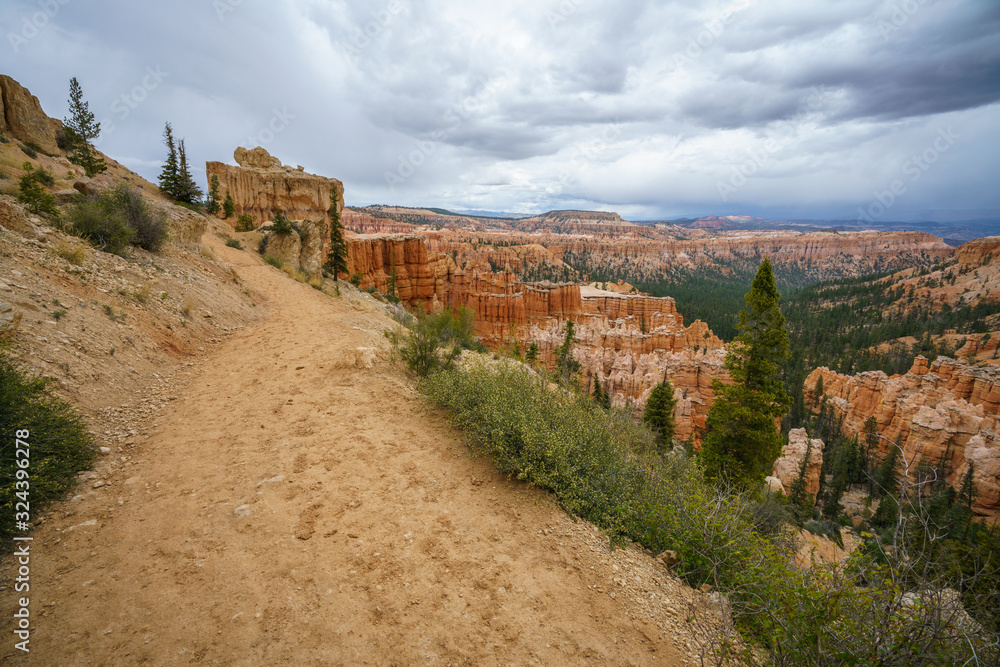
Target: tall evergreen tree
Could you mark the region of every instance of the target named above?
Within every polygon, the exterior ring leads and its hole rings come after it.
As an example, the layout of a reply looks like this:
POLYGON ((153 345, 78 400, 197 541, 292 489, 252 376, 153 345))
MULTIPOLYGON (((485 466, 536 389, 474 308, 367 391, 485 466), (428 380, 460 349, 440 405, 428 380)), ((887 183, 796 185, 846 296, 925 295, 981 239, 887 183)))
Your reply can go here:
POLYGON ((223 204, 222 208, 223 212, 223 217, 227 219, 231 218, 235 213, 235 203, 232 197, 230 192, 227 190, 225 198, 223 204))
POLYGON ((163 142, 167 148, 167 157, 159 177, 159 187, 162 193, 174 199, 178 199, 181 189, 180 165, 177 147, 173 134, 171 124, 167 121, 163 135, 163 142))
POLYGON ((74 76, 70 82, 70 94, 69 103, 70 117, 63 120, 63 129, 66 136, 68 148, 72 151, 70 161, 82 167, 89 178, 106 170, 106 164, 90 144, 92 140, 98 137, 100 133, 100 123, 95 121, 95 116, 89 109, 89 103, 83 100, 82 88, 74 76))
POLYGON ((776 423, 787 411, 791 401, 778 376, 781 363, 788 354, 790 343, 784 317, 779 308, 780 296, 775 285, 772 264, 765 257, 745 298, 747 309, 740 311, 737 336, 726 358, 725 366, 729 371, 734 384, 727 386, 717 379, 712 382, 717 397, 708 414, 706 433, 701 452, 707 476, 711 479, 726 479, 740 486, 751 487, 761 484, 781 451, 782 437, 776 423))
POLYGON ((210 180, 209 190, 206 205, 206 211, 210 214, 217 214, 221 209, 219 189, 220 189, 220 182, 217 174, 213 174, 210 180))
POLYGON ((676 403, 673 384, 664 377, 663 381, 652 389, 641 420, 655 431, 657 447, 661 453, 669 451, 672 447, 675 424, 673 413, 676 403))
POLYGON ((343 233, 343 227, 340 213, 337 206, 336 192, 332 192, 331 197, 331 205, 328 212, 330 220, 330 249, 327 255, 326 268, 334 274, 335 280, 339 280, 339 273, 348 273, 347 260, 347 248, 343 233))
POLYGON ((557 361, 557 369, 562 380, 568 384, 572 378, 574 374, 578 372, 581 364, 572 357, 572 346, 575 339, 575 324, 569 319, 567 323, 565 337, 562 345, 558 348, 557 361))
POLYGON ((199 200, 202 196, 202 192, 196 183, 189 169, 186 156, 185 141, 181 139, 178 144, 178 189, 175 199, 187 203, 192 204, 199 200))
POLYGON ((593 382, 594 388, 592 394, 592 398, 597 405, 604 407, 605 397, 598 377, 595 373, 593 377, 593 382))

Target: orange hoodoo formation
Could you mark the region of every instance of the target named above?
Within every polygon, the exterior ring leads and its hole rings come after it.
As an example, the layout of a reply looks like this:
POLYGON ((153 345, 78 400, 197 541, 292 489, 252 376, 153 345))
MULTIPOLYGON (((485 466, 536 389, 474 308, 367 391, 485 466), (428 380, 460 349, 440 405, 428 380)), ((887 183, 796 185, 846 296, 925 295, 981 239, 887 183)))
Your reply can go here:
MULTIPOLYGON (((985 514, 1000 510, 1000 437, 996 431, 1000 408, 1000 368, 972 366, 943 356, 929 364, 926 358, 918 357, 909 372, 903 375, 887 376, 883 371, 871 371, 850 376, 835 373, 824 367, 814 370, 805 380, 805 402, 817 409, 822 399, 814 394, 817 383, 822 377, 822 391, 837 416, 843 418, 843 427, 847 433, 862 433, 867 418, 875 416, 879 434, 892 441, 899 440, 907 459, 914 467, 921 457, 934 465, 945 457, 950 467, 949 483, 959 485, 971 462, 976 495, 973 510, 985 514)), ((888 443, 882 442, 882 456, 888 443)))

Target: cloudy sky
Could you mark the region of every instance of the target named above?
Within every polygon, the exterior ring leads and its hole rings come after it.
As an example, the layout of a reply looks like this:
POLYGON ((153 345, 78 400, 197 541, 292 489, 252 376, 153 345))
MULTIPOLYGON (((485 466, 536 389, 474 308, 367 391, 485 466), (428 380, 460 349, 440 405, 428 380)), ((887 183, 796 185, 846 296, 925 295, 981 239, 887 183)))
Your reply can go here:
POLYGON ((49 116, 67 115, 68 81, 76 75, 102 127, 99 148, 153 181, 163 158, 162 125, 170 120, 204 182, 204 160, 232 161, 234 147, 262 145, 284 162, 344 180, 348 205, 380 203, 523 212, 568 208, 614 210, 633 220, 716 214, 887 220, 1000 214, 1000 2, 993 0, 716 0, 706 2, 621 0, 508 0, 503 3, 449 0, 174 0, 170 3, 135 0, 4 0, 0 5, 0 69, 36 93, 49 116))

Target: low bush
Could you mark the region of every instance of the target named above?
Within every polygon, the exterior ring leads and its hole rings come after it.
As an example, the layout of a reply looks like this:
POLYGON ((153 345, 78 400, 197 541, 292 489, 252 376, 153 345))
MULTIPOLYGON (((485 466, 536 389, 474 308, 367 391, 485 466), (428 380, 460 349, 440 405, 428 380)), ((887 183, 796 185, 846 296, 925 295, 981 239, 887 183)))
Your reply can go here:
POLYGON ((280 270, 284 270, 284 262, 281 258, 270 254, 266 254, 263 259, 266 263, 280 270))
POLYGON ((22 152, 29 157, 33 159, 37 158, 38 154, 38 151, 35 144, 28 142, 28 143, 20 145, 22 152))
POLYGON ((108 191, 104 196, 110 199, 111 206, 122 213, 126 223, 135 233, 132 244, 151 252, 158 252, 167 239, 168 231, 165 212, 153 210, 139 189, 126 183, 122 183, 108 191))
MULTIPOLYGON (((465 349, 483 349, 474 336, 474 313, 468 308, 460 308, 456 310, 445 310, 438 314, 421 314, 403 336, 394 333, 390 336, 400 355, 414 373, 422 377, 439 368, 449 368, 456 357, 465 349)), ((388 295, 387 298, 391 303, 399 303, 398 297, 394 301, 388 295)))
POLYGON ((126 183, 122 183, 110 190, 81 198, 69 212, 69 231, 87 240, 93 245, 107 252, 121 254, 128 245, 135 245, 151 252, 157 252, 166 240, 168 233, 165 213, 153 210, 137 188, 126 183))
POLYGON ((30 516, 35 518, 50 501, 61 497, 74 486, 77 472, 88 469, 95 455, 94 442, 83 421, 70 405, 52 395, 47 380, 32 376, 20 369, 8 354, 0 350, 0 431, 3 439, 0 445, 0 543, 0 549, 9 547, 11 534, 24 534, 17 526, 18 502, 30 502, 30 516), (28 468, 19 467, 16 442, 17 438, 28 443, 28 468))
POLYGON ((243 250, 243 246, 242 246, 240 241, 236 239, 228 239, 226 242, 226 246, 229 247, 234 248, 238 250, 243 250))
POLYGON ((355 273, 350 276, 349 281, 354 287, 360 287, 361 281, 362 283, 363 277, 361 273, 355 273))

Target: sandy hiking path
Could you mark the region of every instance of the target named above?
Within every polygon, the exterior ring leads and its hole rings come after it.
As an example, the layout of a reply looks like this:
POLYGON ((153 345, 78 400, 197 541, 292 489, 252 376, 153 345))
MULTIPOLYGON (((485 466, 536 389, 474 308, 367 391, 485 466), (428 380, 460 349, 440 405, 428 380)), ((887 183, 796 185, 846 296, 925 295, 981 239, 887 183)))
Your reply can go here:
MULTIPOLYGON (((269 317, 210 351, 184 374, 178 396, 158 418, 150 436, 135 447, 130 467, 98 489, 85 482, 75 500, 59 503, 34 536, 31 577, 33 632, 28 656, 14 650, 9 618, 0 622, 6 638, 0 654, 6 664, 64 665, 199 664, 381 665, 452 664, 684 664, 683 655, 655 624, 641 620, 611 579, 620 574, 604 539, 588 525, 571 521, 545 494, 499 476, 486 459, 471 458, 459 434, 423 403, 388 355, 384 316, 323 294, 205 236, 223 261, 235 264, 242 280, 266 296, 269 317)), ((1 592, 5 610, 14 607, 11 586, 1 592)))

